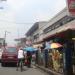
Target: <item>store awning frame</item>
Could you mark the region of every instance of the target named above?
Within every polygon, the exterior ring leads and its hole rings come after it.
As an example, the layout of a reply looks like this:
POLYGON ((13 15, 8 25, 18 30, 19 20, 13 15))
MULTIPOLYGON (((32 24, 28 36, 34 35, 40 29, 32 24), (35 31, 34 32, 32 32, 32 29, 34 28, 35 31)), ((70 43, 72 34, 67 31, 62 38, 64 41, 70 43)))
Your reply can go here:
POLYGON ((75 25, 67 25, 66 27, 64 26, 57 30, 55 33, 48 36, 44 38, 42 39, 44 40, 48 40, 46 39, 57 37, 55 36, 59 37, 57 36, 62 37, 63 37, 66 33, 65 34, 66 31, 75 30, 75 25), (62 36, 62 35, 63 35, 63 36, 62 36))

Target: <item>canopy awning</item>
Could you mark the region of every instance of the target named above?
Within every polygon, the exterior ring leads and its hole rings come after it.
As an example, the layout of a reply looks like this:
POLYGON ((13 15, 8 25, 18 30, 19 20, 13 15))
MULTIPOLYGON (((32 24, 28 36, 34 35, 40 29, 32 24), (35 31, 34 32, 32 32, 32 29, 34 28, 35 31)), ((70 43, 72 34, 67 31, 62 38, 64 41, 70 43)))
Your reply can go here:
POLYGON ((42 44, 36 44, 32 46, 35 48, 42 47, 42 44))
POLYGON ((41 44, 43 42, 43 38, 42 40, 37 40, 39 41, 32 43, 35 44, 41 44))

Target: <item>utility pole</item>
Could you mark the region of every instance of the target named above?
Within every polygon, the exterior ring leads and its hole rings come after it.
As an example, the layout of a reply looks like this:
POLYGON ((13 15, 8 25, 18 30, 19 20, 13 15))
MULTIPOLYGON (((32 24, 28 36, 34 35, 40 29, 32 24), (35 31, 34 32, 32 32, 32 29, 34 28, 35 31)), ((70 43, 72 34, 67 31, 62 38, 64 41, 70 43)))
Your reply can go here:
POLYGON ((4 48, 6 45, 6 32, 5 30, 4 39, 4 48))
POLYGON ((4 48, 6 45, 6 37, 7 33, 11 33, 7 31, 5 31, 4 36, 4 48))

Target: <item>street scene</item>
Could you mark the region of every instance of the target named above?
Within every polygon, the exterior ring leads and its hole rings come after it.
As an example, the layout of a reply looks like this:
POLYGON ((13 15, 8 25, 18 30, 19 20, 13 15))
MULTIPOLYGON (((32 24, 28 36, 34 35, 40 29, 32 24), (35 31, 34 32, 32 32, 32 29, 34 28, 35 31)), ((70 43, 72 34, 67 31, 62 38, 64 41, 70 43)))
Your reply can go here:
POLYGON ((0 74, 3 75, 75 75, 75 0, 0 0, 0 74))
POLYGON ((10 65, 11 66, 3 67, 0 66, 0 74, 3 75, 7 75, 5 74, 10 75, 39 75, 37 74, 42 75, 50 75, 44 72, 45 71, 40 70, 37 68, 33 68, 27 69, 29 68, 24 67, 25 69, 26 70, 22 72, 19 70, 20 71, 16 71, 16 67, 14 65, 14 67, 10 65))

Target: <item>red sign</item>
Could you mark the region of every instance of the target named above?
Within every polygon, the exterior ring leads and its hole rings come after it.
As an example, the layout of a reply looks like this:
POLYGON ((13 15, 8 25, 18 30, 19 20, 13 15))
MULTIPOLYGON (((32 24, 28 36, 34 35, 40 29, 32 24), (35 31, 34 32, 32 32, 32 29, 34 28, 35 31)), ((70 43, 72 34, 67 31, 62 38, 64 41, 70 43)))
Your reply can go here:
POLYGON ((69 13, 71 16, 75 16, 75 0, 67 0, 68 5, 68 9, 69 13))

